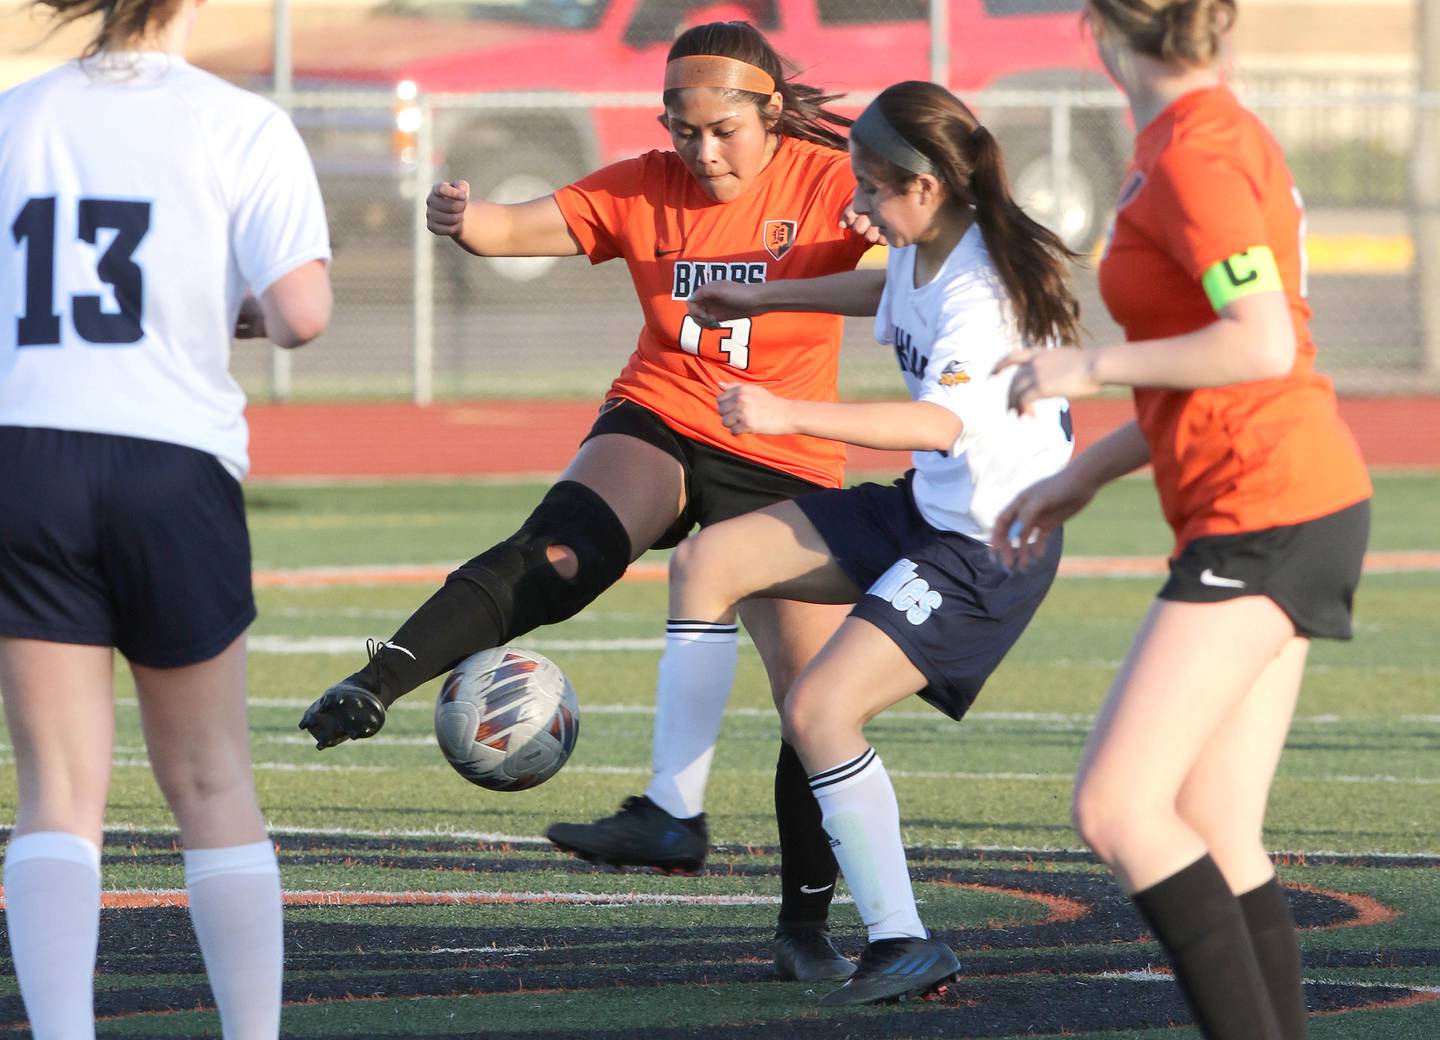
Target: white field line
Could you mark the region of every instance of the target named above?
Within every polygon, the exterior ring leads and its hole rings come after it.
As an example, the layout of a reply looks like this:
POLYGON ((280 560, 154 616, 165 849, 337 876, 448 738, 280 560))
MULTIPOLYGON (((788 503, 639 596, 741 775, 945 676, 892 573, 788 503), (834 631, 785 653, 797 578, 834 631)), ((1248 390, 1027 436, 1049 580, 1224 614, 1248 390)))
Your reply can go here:
MULTIPOLYGON (((1397 989, 1421 993, 1440 993, 1440 986, 1418 985, 1400 982, 1359 982, 1342 979, 1307 976, 1303 979, 1307 984, 1343 986, 1356 988, 1397 989)), ((1174 976, 1169 972, 1156 969, 1128 971, 1108 971, 1096 973, 1089 973, 1083 977, 1107 980, 1116 980, 1146 983, 1161 983, 1174 984, 1174 976)))
MULTIPOLYGON (((1055 773, 999 771, 916 771, 891 769, 886 771, 892 778, 955 782, 1004 782, 1071 783, 1075 777, 1072 773, 1055 773)), ((303 763, 257 760, 252 762, 253 770, 267 772, 343 774, 388 773, 416 768, 415 762, 376 765, 324 762, 303 763)), ((1281 775, 1282 781, 1363 785, 1440 786, 1440 777, 1404 777, 1389 775, 1281 775)), ((652 773, 648 767, 570 765, 564 771, 572 775, 626 776, 647 777, 652 773)), ((150 768, 149 758, 137 749, 122 749, 112 761, 114 768, 150 768)), ((759 769, 723 769, 716 772, 732 776, 770 777, 774 771, 759 769)), ((0 753, 0 765, 13 765, 12 755, 0 753)))
MULTIPOLYGON (((326 905, 321 901, 334 896, 334 905, 345 905, 353 896, 367 904, 422 902, 427 905, 462 905, 496 903, 520 903, 581 905, 596 908, 675 905, 734 906, 771 906, 780 904, 780 897, 768 895, 703 895, 627 892, 614 893, 510 891, 495 890, 442 892, 436 891, 309 890, 288 889, 283 892, 284 900, 311 906, 326 905)), ((149 897, 183 903, 187 901, 187 890, 138 888, 105 890, 103 896, 126 898, 149 897)), ((853 904, 853 897, 837 896, 833 902, 840 904, 853 904)), ((517 946, 515 952, 527 949, 517 946)))
MULTIPOLYGON (((283 655, 304 654, 347 654, 364 652, 365 637, 306 637, 266 636, 251 636, 248 642, 249 651, 257 653, 283 655)), ((587 639, 566 639, 526 638, 524 646, 542 652, 597 652, 664 651, 665 637, 642 637, 637 638, 587 639)), ((748 639, 741 639, 742 645, 751 645, 748 639)))
MULTIPOLYGON (((364 652, 366 636, 323 636, 295 637, 275 635, 250 636, 248 647, 252 653, 279 655, 359 655, 364 652)), ((662 652, 665 648, 665 637, 656 636, 583 639, 555 639, 525 637, 523 646, 542 652, 567 653, 662 652)), ((1310 674, 1362 672, 1369 674, 1406 674, 1433 670, 1425 665, 1404 666, 1367 664, 1351 665, 1312 664, 1306 668, 1310 674)), ((1076 658, 1058 657, 1045 660, 1042 664, 1053 667, 1096 668, 1114 672, 1123 663, 1117 658, 1076 658)), ((753 648, 753 643, 747 636, 740 636, 740 646, 747 649, 753 648)))
MULTIPOLYGON (((340 839, 438 839, 499 845, 536 845, 547 849, 553 846, 544 836, 443 828, 388 828, 374 829, 273 825, 268 828, 271 836, 301 835, 340 839)), ((1379 859, 1410 859, 1440 864, 1440 853, 1374 851, 1370 850, 1281 850, 1270 850, 1272 856, 1297 858, 1306 856, 1347 857, 1363 857, 1379 859)), ((999 853, 1043 856, 1047 855, 1089 853, 1088 849, 1077 847, 1048 847, 1005 845, 966 845, 952 843, 935 847, 983 853, 999 853)), ((178 836, 175 828, 111 821, 105 827, 111 833, 161 834, 178 836)), ((744 847, 720 845, 719 849, 744 847)))
MULTIPOLYGON (((1027 723, 1061 729, 1090 728, 1096 716, 1088 713, 971 711, 965 717, 966 723, 1027 723)), ((1440 724, 1440 714, 1366 715, 1320 714, 1294 717, 1294 724, 1321 726, 1380 722, 1427 726, 1440 724)), ((635 704, 584 705, 581 714, 624 716, 654 717, 655 705, 635 704)), ((305 709, 313 702, 313 698, 251 697, 248 702, 251 709, 305 709)), ((885 711, 883 719, 901 721, 934 721, 939 717, 934 710, 913 711, 885 711)), ((726 716, 740 718, 773 718, 776 714, 772 708, 732 707, 726 709, 726 716)), ((433 705, 425 698, 397 701, 388 712, 433 712, 433 705)), ((366 741, 369 746, 420 744, 428 742, 426 738, 407 738, 378 735, 366 741)), ((304 736, 284 737, 276 736, 269 739, 279 743, 311 744, 304 736)), ((131 708, 139 706, 135 697, 115 698, 116 706, 131 708)))

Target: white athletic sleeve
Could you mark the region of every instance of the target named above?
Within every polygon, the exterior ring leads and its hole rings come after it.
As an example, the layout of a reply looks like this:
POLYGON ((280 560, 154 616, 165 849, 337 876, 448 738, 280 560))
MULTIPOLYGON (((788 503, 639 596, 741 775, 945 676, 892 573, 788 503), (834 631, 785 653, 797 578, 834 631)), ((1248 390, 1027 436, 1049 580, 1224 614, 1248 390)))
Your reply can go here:
POLYGON ((296 128, 284 112, 278 109, 261 124, 240 157, 238 175, 234 185, 235 209, 232 222, 232 243, 238 270, 253 294, 260 296, 279 279, 304 263, 316 259, 329 260, 331 254, 324 206, 311 159, 296 128))

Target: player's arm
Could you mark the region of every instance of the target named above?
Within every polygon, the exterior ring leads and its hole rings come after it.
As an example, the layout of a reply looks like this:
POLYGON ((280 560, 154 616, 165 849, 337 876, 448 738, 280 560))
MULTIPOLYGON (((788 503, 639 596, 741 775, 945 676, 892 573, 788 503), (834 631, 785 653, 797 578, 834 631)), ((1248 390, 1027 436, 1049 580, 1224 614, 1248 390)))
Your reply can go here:
MULTIPOLYGON (((1273 289, 1230 297, 1211 295, 1212 303, 1220 302, 1217 320, 1199 330, 1180 336, 1110 345, 1091 352, 1091 370, 1098 384, 1183 389, 1220 386, 1281 377, 1291 371, 1297 347, 1293 319, 1276 274, 1273 289)), ((1241 265, 1248 261, 1237 256, 1221 262, 1206 278, 1207 284, 1217 280, 1228 288, 1233 276, 1231 264, 1241 265)), ((1258 264, 1273 271, 1274 261, 1266 248, 1258 264)), ((1241 277, 1260 277, 1249 273, 1241 277)))
POLYGON ((712 281, 700 287, 688 299, 690 315, 703 326, 712 327, 722 321, 748 317, 775 311, 832 313, 853 316, 873 316, 878 309, 885 283, 885 271, 881 269, 849 271, 812 278, 798 279, 780 279, 756 284, 722 281, 712 281))
POLYGON ((876 449, 950 451, 963 430, 963 423, 956 414, 939 405, 923 401, 891 402, 827 402, 782 398, 755 384, 723 383, 718 405, 723 424, 735 434, 751 433, 772 435, 803 434, 876 449))
POLYGON ((436 184, 427 198, 427 227, 433 234, 451 237, 463 248, 476 256, 568 256, 581 254, 584 250, 571 231, 554 197, 549 195, 519 204, 503 204, 471 199, 468 182, 458 180, 436 184))
POLYGON ((1271 250, 1261 245, 1218 262, 1204 274, 1203 285, 1217 313, 1216 321, 1184 335, 1120 343, 1088 350, 1021 350, 1002 360, 995 370, 1020 366, 1011 387, 1011 406, 1025 414, 1037 399, 1053 396, 1080 397, 1092 395, 1105 385, 1177 389, 1223 386, 1281 377, 1292 369, 1297 347, 1294 324, 1271 250))
POLYGON ((1096 491, 1108 483, 1149 463, 1150 459, 1149 445, 1135 420, 1131 420, 1113 431, 1071 460, 1066 469, 1074 481, 1096 491))
POLYGON ((1031 485, 1016 496, 997 516, 995 528, 990 541, 995 554, 1006 567, 1024 567, 1040 557, 1051 533, 1084 508, 1105 484, 1146 464, 1150 459, 1149 445, 1134 420, 1118 428, 1074 458, 1064 469, 1031 485))
POLYGON ((302 264, 277 280, 258 298, 247 295, 241 305, 235 330, 237 338, 267 338, 282 348, 292 349, 301 346, 319 336, 329 325, 333 301, 327 262, 317 259, 302 264))

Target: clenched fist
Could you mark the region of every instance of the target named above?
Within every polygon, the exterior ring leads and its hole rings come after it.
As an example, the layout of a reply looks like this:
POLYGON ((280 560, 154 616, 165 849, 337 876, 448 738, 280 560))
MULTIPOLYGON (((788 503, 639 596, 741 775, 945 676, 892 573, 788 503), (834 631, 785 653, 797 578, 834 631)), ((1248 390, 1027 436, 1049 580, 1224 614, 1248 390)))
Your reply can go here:
POLYGON ((436 183, 427 197, 426 204, 427 229, 432 233, 439 236, 459 237, 463 229, 470 191, 469 182, 462 180, 436 183))
POLYGON ((733 434, 786 434, 798 432, 792 416, 793 402, 789 399, 780 397, 755 384, 720 382, 722 392, 718 395, 717 404, 722 423, 733 434))

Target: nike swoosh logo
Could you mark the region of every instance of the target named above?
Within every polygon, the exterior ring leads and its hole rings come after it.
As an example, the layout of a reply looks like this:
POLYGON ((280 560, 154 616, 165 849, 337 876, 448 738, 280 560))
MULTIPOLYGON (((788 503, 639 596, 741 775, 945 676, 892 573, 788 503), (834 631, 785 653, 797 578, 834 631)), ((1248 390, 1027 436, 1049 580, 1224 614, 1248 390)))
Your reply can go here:
POLYGON ((657 258, 678 253, 682 250, 679 248, 663 250, 656 248, 655 251, 655 255, 657 258))
POLYGON ((413 660, 417 660, 416 656, 408 649, 392 642, 384 642, 380 644, 380 649, 389 649, 398 651, 409 657, 413 660))
POLYGON ((807 894, 819 894, 833 888, 833 883, 824 886, 814 887, 802 884, 800 887, 800 892, 807 894))
POLYGON ((1210 568, 1206 568, 1199 576, 1200 583, 1208 586, 1230 588, 1246 588, 1246 582, 1242 580, 1216 576, 1210 568))

